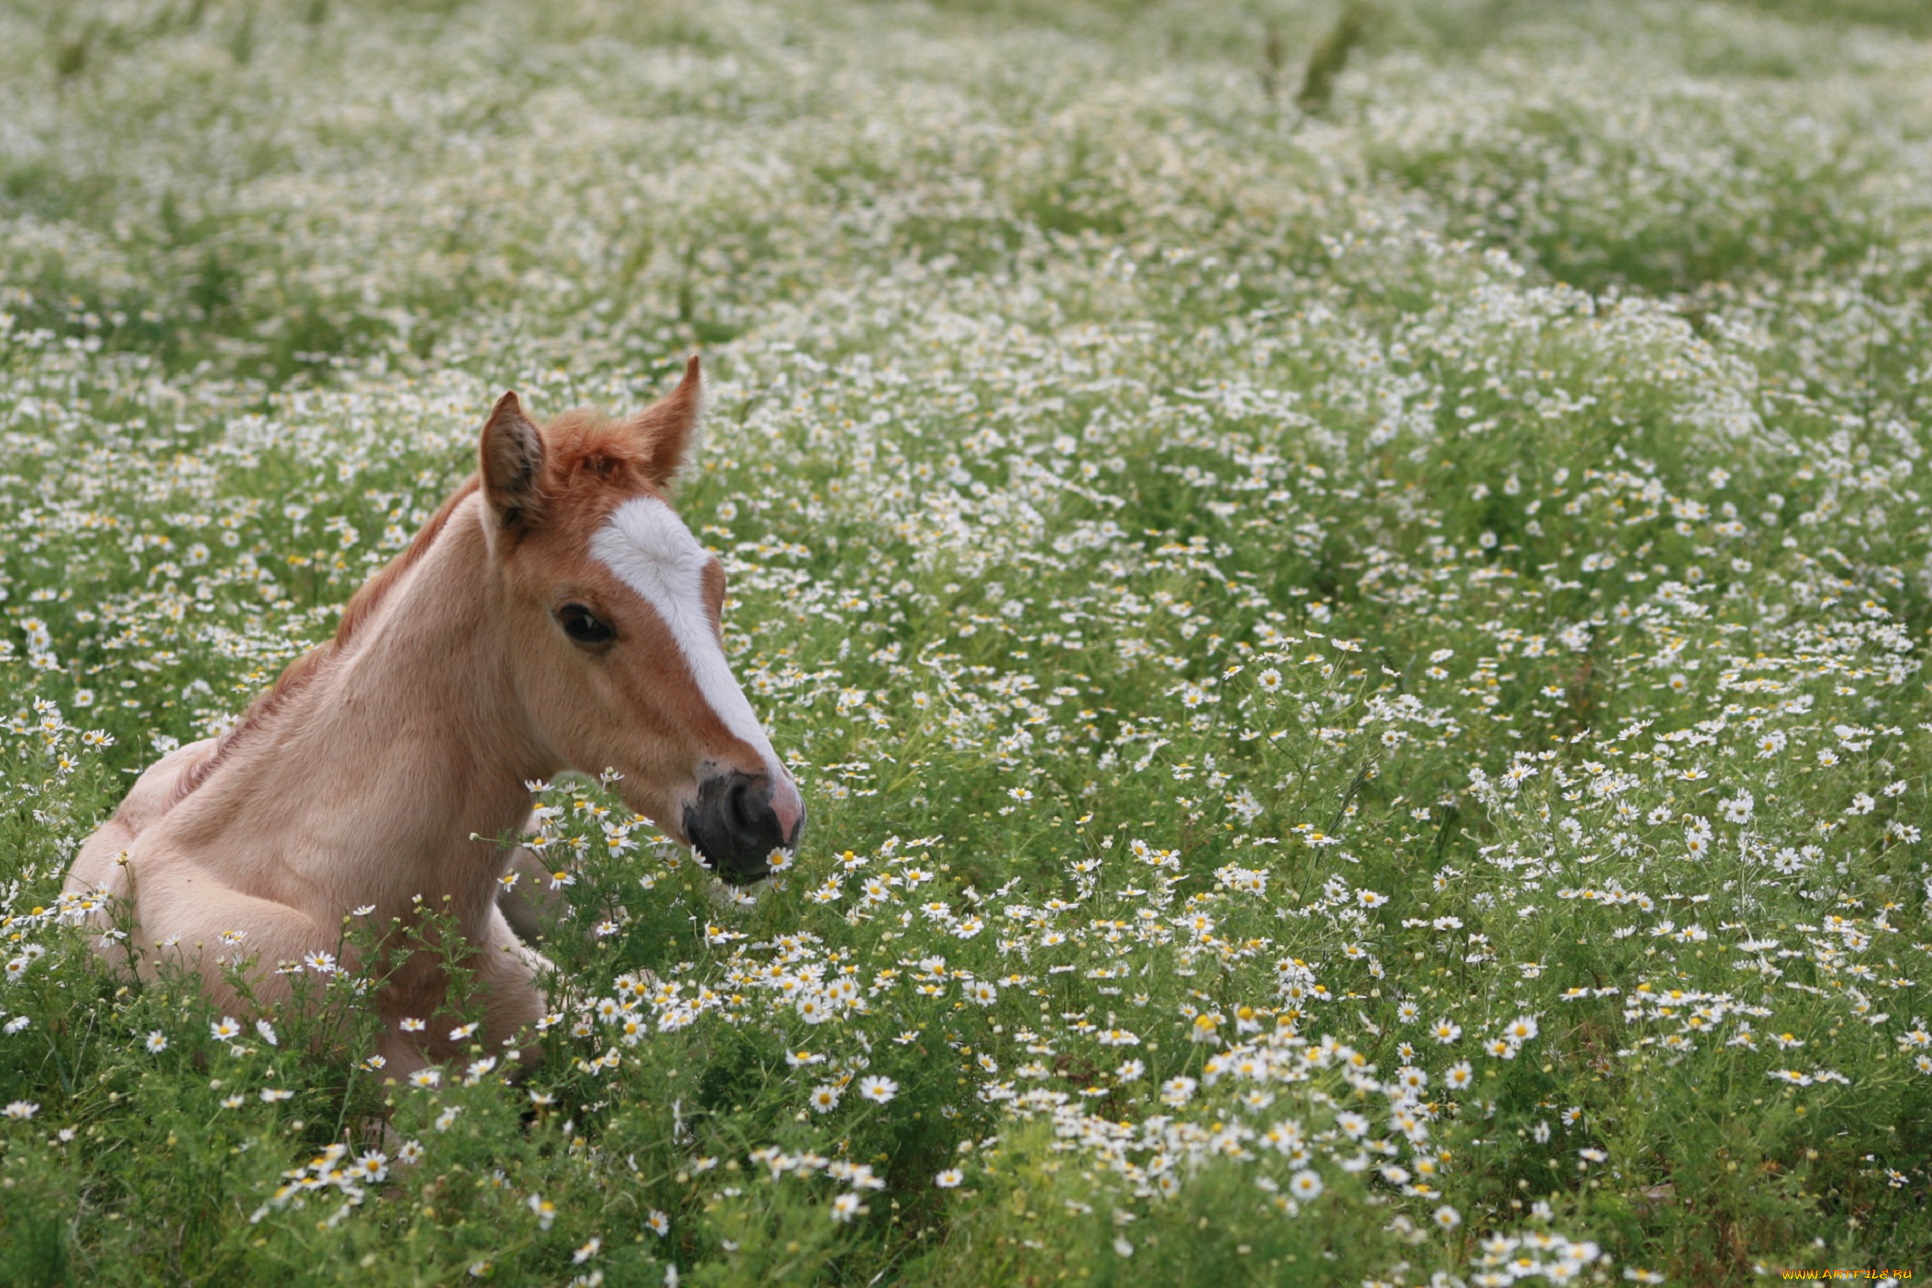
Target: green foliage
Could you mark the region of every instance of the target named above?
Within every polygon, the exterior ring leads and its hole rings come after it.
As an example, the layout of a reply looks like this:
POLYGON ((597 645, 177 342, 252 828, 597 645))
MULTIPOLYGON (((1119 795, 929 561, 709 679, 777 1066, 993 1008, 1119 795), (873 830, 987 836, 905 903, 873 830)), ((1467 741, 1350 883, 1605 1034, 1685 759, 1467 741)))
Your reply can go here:
POLYGON ((1362 42, 1332 5, 944 4, 145 0, 0 12, 0 958, 0 1283, 593 1283, 1239 1283, 1740 1282, 1788 1268, 1911 1268, 1932 1251, 1925 640, 1932 631, 1924 463, 1932 197, 1923 24, 1901 5, 1390 3, 1362 42), (270 1012, 224 1017, 135 926, 104 945, 159 964, 145 980, 112 970, 60 879, 76 848, 159 751, 224 729, 472 470, 479 418, 505 386, 541 415, 652 398, 702 343, 711 387, 704 448, 678 506, 730 573, 726 649, 808 797, 813 825, 792 865, 759 889, 729 892, 588 776, 542 786, 536 838, 566 911, 544 927, 550 1019, 512 1054, 479 1046, 420 1081, 384 1072, 366 991, 422 954, 454 977, 438 1029, 472 1023, 483 999, 438 906, 389 936, 354 909, 270 1012), (1321 64, 1319 120, 1279 103, 1287 70, 1321 64))

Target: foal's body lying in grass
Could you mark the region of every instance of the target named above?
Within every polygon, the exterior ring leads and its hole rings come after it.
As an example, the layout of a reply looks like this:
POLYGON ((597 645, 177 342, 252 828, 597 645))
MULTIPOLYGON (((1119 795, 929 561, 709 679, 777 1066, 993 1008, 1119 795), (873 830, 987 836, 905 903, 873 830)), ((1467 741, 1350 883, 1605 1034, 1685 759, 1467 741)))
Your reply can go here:
MULTIPOLYGON (((513 837, 532 809, 528 784, 567 769, 619 771, 624 800, 675 838, 694 844, 730 881, 758 879, 772 850, 794 844, 803 821, 803 802, 732 676, 720 643, 723 571, 676 517, 665 490, 688 450, 700 406, 696 359, 674 394, 631 420, 613 425, 577 412, 538 430, 506 394, 483 427, 480 474, 456 491, 405 551, 351 600, 334 640, 297 661, 229 734, 177 749, 143 774, 120 808, 84 845, 68 877, 69 889, 103 891, 131 906, 139 970, 154 970, 158 945, 197 966, 217 1007, 240 1014, 244 1006, 222 974, 224 962, 251 958, 250 987, 264 1004, 289 995, 276 965, 337 948, 345 915, 371 904, 378 927, 408 925, 420 901, 448 913, 469 945, 487 1002, 482 1039, 495 1047, 544 1011, 535 979, 544 962, 513 933, 497 901, 513 837)), ((385 1069, 397 1076, 456 1053, 436 1025, 419 1037, 397 1027, 403 1017, 436 1015, 448 983, 434 953, 417 952, 392 975, 375 1000, 385 1021, 385 1069)))

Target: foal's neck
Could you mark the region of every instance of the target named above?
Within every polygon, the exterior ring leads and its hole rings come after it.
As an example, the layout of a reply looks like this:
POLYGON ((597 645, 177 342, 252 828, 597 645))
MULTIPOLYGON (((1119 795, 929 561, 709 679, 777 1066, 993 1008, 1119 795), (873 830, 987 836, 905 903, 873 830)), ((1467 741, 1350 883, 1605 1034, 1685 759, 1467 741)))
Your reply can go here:
POLYGON ((528 811, 530 794, 524 784, 548 771, 510 681, 500 624, 504 616, 496 601, 478 498, 472 496, 458 507, 423 556, 397 579, 316 686, 338 763, 366 755, 380 764, 409 800, 397 802, 402 815, 436 827, 449 819, 469 824, 451 843, 466 846, 469 830, 488 835, 517 826, 528 811))
POLYGON ((199 815, 196 831, 209 827, 229 841, 249 835, 286 838, 283 860, 314 882, 346 888, 358 877, 377 889, 346 904, 449 896, 453 911, 465 922, 487 915, 507 853, 497 840, 515 835, 532 805, 526 782, 553 772, 509 681, 478 499, 473 495, 460 503, 426 550, 393 580, 354 631, 317 665, 316 673, 236 749, 238 760, 183 803, 199 815))

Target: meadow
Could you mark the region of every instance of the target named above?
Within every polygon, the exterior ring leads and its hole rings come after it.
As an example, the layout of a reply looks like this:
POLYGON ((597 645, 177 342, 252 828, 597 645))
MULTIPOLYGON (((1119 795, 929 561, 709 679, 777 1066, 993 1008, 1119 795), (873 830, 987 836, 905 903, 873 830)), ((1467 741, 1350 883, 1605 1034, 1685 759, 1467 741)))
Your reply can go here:
POLYGON ((1384 0, 1352 26, 1338 4, 1274 0, 408 0, 14 0, 0 11, 0 1282, 12 1284, 1270 1284, 1739 1283, 1804 1269, 1932 1271, 1932 869, 1927 862, 1932 503, 1920 474, 1932 401, 1932 13, 1910 0, 1384 0), (60 875, 142 765, 231 723, 473 468, 481 419, 506 387, 541 419, 578 404, 628 411, 664 391, 692 351, 706 360, 712 409, 679 508, 728 565, 727 652, 811 807, 804 845, 774 880, 731 892, 588 777, 539 785, 540 847, 570 910, 543 942, 556 965, 538 1069, 511 1082, 492 1051, 399 1085, 376 1068, 366 981, 336 963, 377 932, 347 909, 341 939, 295 967, 300 1007, 226 1017, 176 974, 137 984, 102 966, 60 875))

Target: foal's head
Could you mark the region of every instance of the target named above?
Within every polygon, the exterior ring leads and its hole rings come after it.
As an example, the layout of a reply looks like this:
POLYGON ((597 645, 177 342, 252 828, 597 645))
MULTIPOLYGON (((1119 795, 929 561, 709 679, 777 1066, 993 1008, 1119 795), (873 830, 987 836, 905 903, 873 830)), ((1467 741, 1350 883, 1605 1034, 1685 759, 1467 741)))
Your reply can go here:
POLYGON ((512 679, 538 737, 558 764, 590 772, 617 768, 626 802, 699 851, 726 880, 741 884, 766 875, 771 851, 795 845, 805 814, 800 794, 730 670, 721 642, 724 569, 685 527, 668 500, 668 485, 689 451, 700 408, 699 364, 694 357, 674 393, 630 420, 614 423, 572 412, 539 429, 524 414, 514 393, 503 395, 482 431, 481 482, 512 679))

